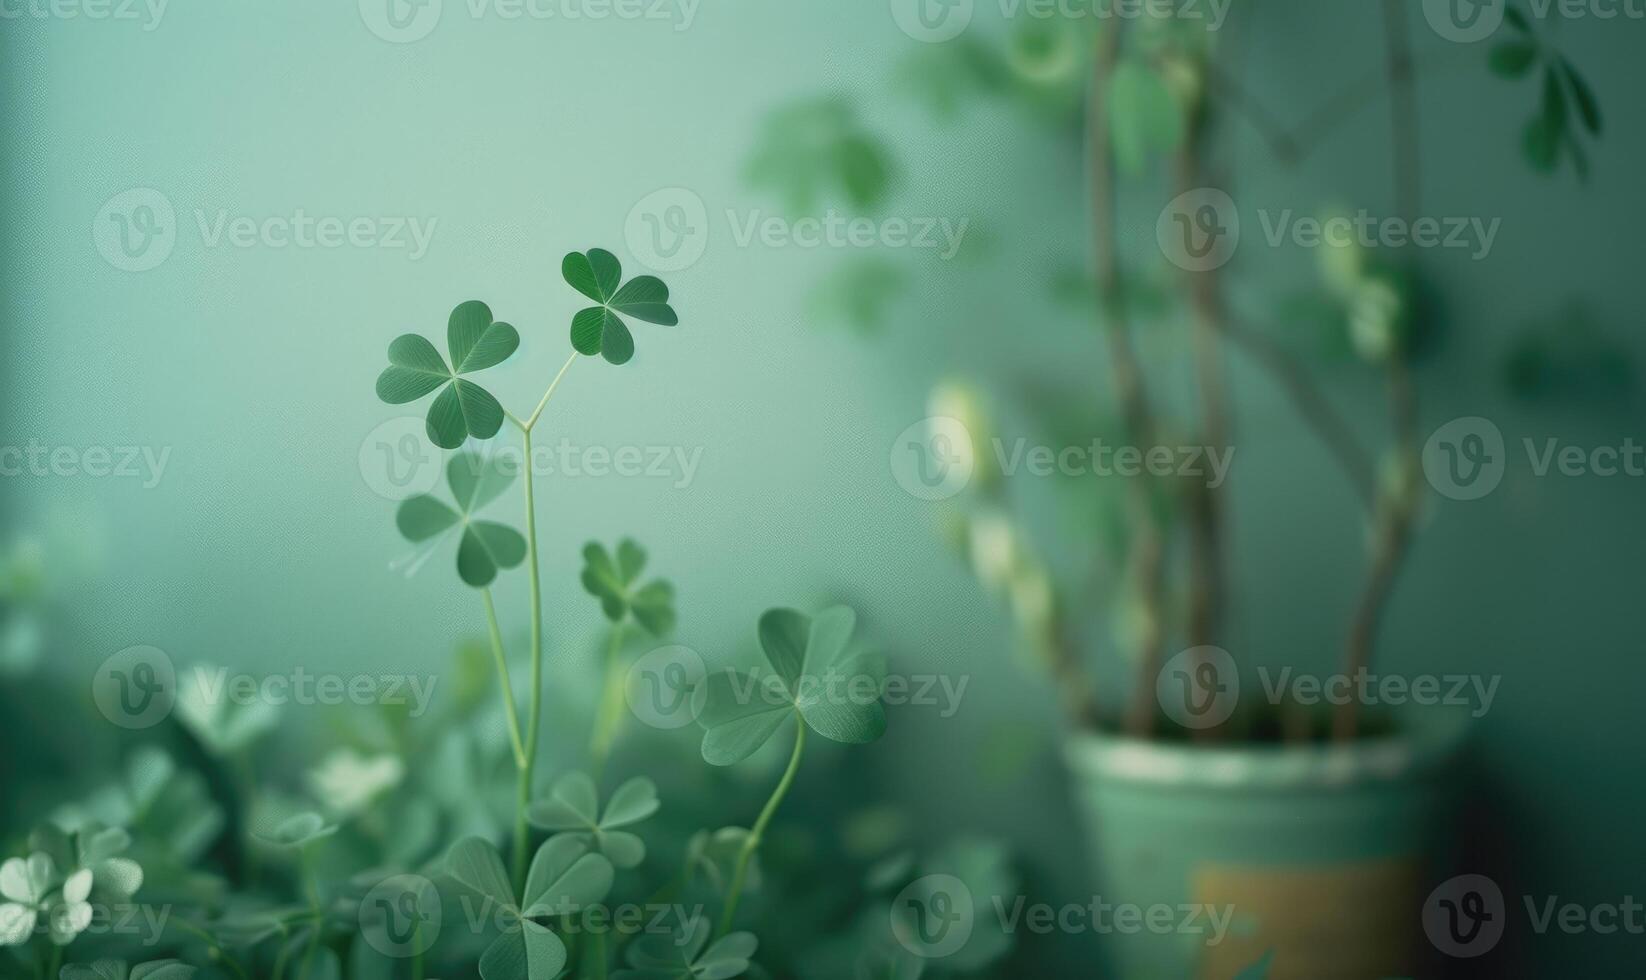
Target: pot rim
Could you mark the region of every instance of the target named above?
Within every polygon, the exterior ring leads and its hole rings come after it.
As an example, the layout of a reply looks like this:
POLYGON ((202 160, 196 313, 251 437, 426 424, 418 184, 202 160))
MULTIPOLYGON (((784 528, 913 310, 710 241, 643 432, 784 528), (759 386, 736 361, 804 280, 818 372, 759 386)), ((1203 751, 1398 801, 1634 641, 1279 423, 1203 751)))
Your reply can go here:
POLYGON ((1188 742, 1167 742, 1102 731, 1079 731, 1068 736, 1064 749, 1065 761, 1077 775, 1166 788, 1271 789, 1326 787, 1407 781, 1446 770, 1456 759, 1467 741, 1471 728, 1463 721, 1410 727, 1394 734, 1361 739, 1348 743, 1217 745, 1209 746, 1188 742))

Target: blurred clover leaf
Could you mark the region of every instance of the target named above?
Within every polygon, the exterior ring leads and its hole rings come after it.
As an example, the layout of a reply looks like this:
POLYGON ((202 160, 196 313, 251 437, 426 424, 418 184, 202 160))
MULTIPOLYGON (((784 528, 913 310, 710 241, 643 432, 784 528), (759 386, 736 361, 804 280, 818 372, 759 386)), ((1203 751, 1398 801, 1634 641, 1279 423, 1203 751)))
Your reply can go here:
POLYGON ((645 857, 645 844, 639 836, 619 829, 642 821, 657 811, 660 805, 654 782, 643 777, 632 778, 618 787, 609 800, 603 813, 599 809, 597 791, 592 779, 583 772, 573 770, 555 783, 549 798, 533 802, 527 812, 527 818, 533 825, 579 842, 585 849, 605 855, 615 867, 626 869, 638 866, 645 857))
POLYGON ((747 932, 732 932, 710 944, 711 925, 702 915, 693 917, 682 930, 670 933, 650 932, 636 939, 626 953, 631 968, 613 973, 613 980, 727 980, 743 975, 750 967, 750 960, 759 945, 756 936, 747 932))
POLYGON ((510 324, 494 321, 490 308, 481 301, 468 301, 457 306, 449 317, 447 338, 450 366, 430 341, 418 334, 405 334, 395 339, 388 348, 390 366, 381 373, 376 384, 377 397, 389 404, 407 404, 443 388, 427 412, 427 432, 432 442, 444 449, 457 449, 469 436, 486 440, 496 435, 505 418, 504 410, 493 395, 461 376, 503 363, 519 346, 519 334, 510 324))
POLYGON ((446 857, 446 872, 458 885, 496 904, 502 914, 504 929, 480 957, 479 969, 482 980, 554 980, 565 966, 568 956, 563 940, 537 919, 566 916, 605 899, 613 882, 613 866, 606 857, 588 852, 581 843, 567 835, 551 838, 538 849, 529 868, 522 896, 515 896, 500 854, 492 844, 479 838, 467 838, 454 845, 446 857))
MULTIPOLYGON (((724 827, 712 832, 705 830, 698 831, 688 840, 685 864, 687 873, 694 879, 701 876, 715 893, 724 894, 728 889, 739 855, 744 849, 750 833, 746 827, 724 827)), ((745 870, 745 888, 752 892, 760 891, 763 879, 758 853, 753 853, 745 870)))
POLYGON ((252 835, 265 842, 278 847, 301 848, 334 834, 338 829, 337 825, 327 823, 319 813, 304 812, 285 819, 269 831, 252 835))
POLYGON ((850 654, 848 650, 856 622, 856 613, 847 606, 834 606, 812 617, 790 609, 770 609, 761 617, 757 634, 770 670, 740 671, 729 669, 712 674, 707 680, 705 704, 698 721, 706 730, 701 756, 712 765, 730 765, 747 758, 762 746, 791 715, 822 736, 838 742, 858 744, 874 741, 885 731, 886 719, 880 700, 886 672, 885 658, 877 653, 850 654))
POLYGON ((854 108, 843 98, 834 97, 797 103, 775 111, 763 124, 746 172, 748 183, 780 194, 790 212, 801 215, 816 210, 825 199, 839 193, 858 211, 872 210, 882 201, 890 185, 891 161, 882 143, 857 121, 854 108))
POLYGON ((219 757, 230 756, 242 750, 273 729, 278 721, 278 710, 275 704, 260 698, 241 700, 231 698, 225 689, 228 679, 226 670, 198 663, 189 671, 179 686, 176 704, 177 717, 210 754, 219 757))
POLYGON ((637 589, 633 588, 645 566, 647 554, 632 538, 619 541, 615 560, 600 543, 590 542, 583 550, 585 564, 580 578, 585 589, 600 600, 605 615, 615 624, 621 624, 631 611, 637 622, 654 636, 662 636, 671 631, 676 621, 673 585, 665 579, 656 579, 637 589))
POLYGON ((842 323, 864 337, 881 333, 889 317, 893 304, 905 294, 911 279, 905 269, 890 260, 875 256, 860 256, 843 261, 814 286, 807 298, 808 305, 817 320, 842 323))
POLYGON ((677 312, 668 304, 669 290, 656 276, 640 275, 621 285, 622 272, 619 260, 607 250, 594 248, 585 253, 571 252, 563 260, 562 271, 565 282, 600 305, 581 310, 573 317, 570 341, 579 353, 589 356, 599 354, 614 365, 624 364, 634 356, 633 336, 619 313, 652 323, 671 326, 678 324, 677 312))
POLYGON ((1163 78, 1146 63, 1129 57, 1116 66, 1110 79, 1107 93, 1113 151, 1121 169, 1134 177, 1144 172, 1151 156, 1169 154, 1183 141, 1186 127, 1183 110, 1163 78))
POLYGON ((164 960, 148 962, 131 967, 123 960, 104 958, 87 965, 73 964, 63 966, 60 980, 189 980, 196 975, 196 968, 184 964, 176 960, 164 960))
POLYGON ((71 834, 51 822, 34 830, 29 839, 31 850, 45 854, 52 859, 55 866, 89 873, 94 887, 101 898, 124 904, 141 886, 144 879, 143 869, 139 863, 121 855, 131 846, 131 837, 124 829, 88 823, 71 834))
POLYGON ((1537 37, 1524 13, 1515 8, 1509 8, 1504 16, 1514 32, 1490 50, 1488 57, 1491 70, 1503 78, 1518 79, 1531 75, 1541 66, 1541 99, 1538 112, 1527 124, 1524 135, 1524 152, 1532 167, 1540 173, 1552 173, 1558 166, 1563 152, 1569 155, 1580 179, 1587 179, 1589 167, 1587 154, 1580 140, 1577 124, 1592 138, 1598 138, 1604 128, 1598 100, 1592 88, 1569 60, 1537 37))
POLYGON ((487 458, 473 451, 453 456, 447 466, 447 481, 456 503, 456 509, 428 494, 409 498, 401 504, 395 520, 402 535, 414 543, 431 543, 451 529, 461 526, 462 534, 457 557, 458 574, 465 583, 476 588, 486 587, 494 581, 500 569, 512 569, 524 561, 527 551, 525 539, 516 531, 504 524, 474 519, 474 514, 495 499, 512 483, 514 476, 497 457, 487 458))

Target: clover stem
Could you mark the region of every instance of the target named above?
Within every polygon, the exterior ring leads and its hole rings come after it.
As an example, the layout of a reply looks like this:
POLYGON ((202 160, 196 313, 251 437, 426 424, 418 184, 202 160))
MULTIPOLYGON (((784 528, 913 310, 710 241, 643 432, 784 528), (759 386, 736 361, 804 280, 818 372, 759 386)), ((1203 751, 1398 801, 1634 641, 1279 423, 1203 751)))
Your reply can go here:
POLYGON ((525 755, 517 712, 516 702, 505 656, 501 634, 491 589, 487 587, 481 590, 488 622, 489 633, 501 687, 513 753, 517 769, 525 767, 525 755))
POLYGON ((731 929, 750 860, 760 844, 767 826, 794 781, 800 762, 805 741, 806 725, 797 715, 795 745, 787 768, 745 840, 738 854, 724 909, 716 935, 723 938, 731 929))
POLYGON ((610 632, 605 659, 603 691, 591 740, 591 750, 595 782, 598 783, 621 723, 621 710, 623 694, 622 681, 617 669, 625 623, 615 623, 610 632))
POLYGON ((593 980, 607 980, 607 961, 606 938, 604 930, 594 933, 593 940, 594 945, 593 952, 594 965, 593 980))
POLYGON ((524 887, 527 864, 527 833, 526 812, 529 801, 540 732, 542 691, 542 618, 541 591, 532 458, 531 423, 522 428, 524 459, 524 485, 528 554, 528 571, 530 595, 530 623, 531 657, 529 714, 524 759, 519 771, 514 831, 513 880, 517 893, 524 887))
POLYGON ((55 980, 60 974, 64 946, 53 945, 51 953, 47 976, 51 980, 55 980))
POLYGON ((579 355, 575 350, 569 357, 552 382, 533 413, 525 422, 522 427, 528 433, 536 424, 562 379, 579 355))
POLYGON ((196 937, 205 942, 216 958, 228 965, 241 980, 249 980, 247 973, 235 959, 231 957, 218 941, 206 930, 193 924, 182 918, 172 918, 171 924, 196 937))

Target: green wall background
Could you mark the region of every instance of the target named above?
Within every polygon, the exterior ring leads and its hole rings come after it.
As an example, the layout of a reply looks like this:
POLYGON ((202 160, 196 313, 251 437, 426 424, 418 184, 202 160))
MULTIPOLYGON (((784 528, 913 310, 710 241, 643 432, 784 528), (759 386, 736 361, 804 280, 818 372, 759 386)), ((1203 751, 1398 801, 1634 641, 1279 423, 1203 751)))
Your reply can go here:
MULTIPOLYGON (((974 828, 1008 835, 1047 898, 1082 894, 1076 837, 1065 806, 1049 690, 1010 655, 1011 629, 934 532, 938 512, 900 490, 886 462, 893 436, 922 415, 929 385, 954 372, 1103 384, 1096 339, 1051 307, 1042 285, 1055 264, 1084 255, 1082 161, 1049 133, 985 103, 948 128, 935 125, 887 79, 915 44, 896 29, 885 5, 704 0, 688 31, 663 23, 470 20, 456 4, 427 40, 394 46, 370 34, 352 3, 172 1, 156 31, 128 22, 11 20, 0 26, 3 90, 7 383, 0 444, 172 446, 170 465, 157 489, 111 480, 18 477, 5 485, 13 526, 30 530, 60 514, 95 537, 106 561, 75 599, 51 668, 75 676, 123 646, 151 642, 178 659, 354 671, 444 665, 454 642, 483 628, 476 602, 434 567, 408 582, 387 568, 405 549, 356 460, 366 434, 393 414, 371 392, 387 340, 406 330, 438 334, 451 305, 478 296, 522 331, 522 353, 491 377, 506 406, 527 409, 560 363, 573 302, 557 271, 565 250, 620 243, 629 207, 658 187, 690 187, 706 201, 715 230, 704 259, 672 277, 683 325, 637 331, 641 355, 622 371, 589 361, 574 367, 552 409, 548 441, 703 447, 698 477, 686 490, 647 480, 555 479, 541 489, 549 620, 557 658, 580 656, 598 625, 575 580, 583 540, 635 534, 682 586, 682 640, 715 657, 747 648, 759 609, 847 593, 860 601, 899 669, 969 673, 968 701, 952 720, 910 708, 869 763, 881 792, 912 807, 934 838, 974 828), (735 246, 718 215, 727 208, 776 207, 739 177, 760 116, 786 97, 849 90, 903 161, 893 213, 967 215, 989 237, 986 261, 932 268, 878 341, 808 323, 802 297, 831 256, 735 246), (376 250, 202 249, 191 212, 267 215, 302 208, 312 214, 433 216, 439 225, 426 258, 376 250), (88 229, 109 196, 144 185, 167 194, 184 228, 173 256, 152 272, 122 273, 98 256, 88 229)), ((1480 861, 1513 892, 1605 903, 1641 889, 1644 763, 1639 735, 1642 486, 1632 478, 1536 479, 1520 464, 1491 498, 1470 505, 1438 501, 1388 620, 1383 665, 1387 671, 1502 674, 1497 703, 1481 725, 1480 861)), ((1628 100, 1641 89, 1641 24, 1585 20, 1561 25, 1561 44, 1587 72, 1610 110, 1591 185, 1535 177, 1518 161, 1517 138, 1533 95, 1488 78, 1476 48, 1422 85, 1426 211, 1504 218, 1489 261, 1428 260, 1456 326, 1422 377, 1426 426, 1474 413, 1495 419, 1513 445, 1524 435, 1598 446, 1642 436, 1635 409, 1526 408, 1506 399, 1495 366, 1519 326, 1576 298, 1637 351, 1641 128, 1628 100)), ((1278 394, 1237 357, 1236 640, 1253 662, 1329 667, 1358 578, 1360 527, 1348 491, 1278 394)), ((1377 70, 1376 15, 1365 3, 1265 3, 1252 24, 1249 85, 1288 119, 1307 113, 1333 78, 1377 70)), ((1384 113, 1374 102, 1295 173, 1269 164, 1248 131, 1233 147, 1242 199, 1267 207, 1389 206, 1384 113)), ((1605 975, 1637 960, 1635 937, 1524 937, 1534 964, 1605 975)), ((1382 419, 1372 384, 1348 370, 1327 381, 1369 433, 1382 419)), ((1145 196, 1127 217, 1147 245, 1155 206, 1145 196)), ((1048 956, 1083 957, 1078 938, 1048 956)), ((1304 258, 1272 256, 1280 277, 1304 258)))

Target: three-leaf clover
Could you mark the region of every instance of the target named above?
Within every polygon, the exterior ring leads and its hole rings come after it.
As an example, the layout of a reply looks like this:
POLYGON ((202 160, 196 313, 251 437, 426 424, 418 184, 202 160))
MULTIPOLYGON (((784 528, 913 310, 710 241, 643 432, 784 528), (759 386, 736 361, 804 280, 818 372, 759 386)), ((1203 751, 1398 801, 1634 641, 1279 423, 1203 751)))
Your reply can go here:
POLYGON ((611 862, 604 856, 588 852, 579 841, 559 835, 541 845, 530 866, 522 895, 515 896, 498 849, 484 839, 466 838, 453 846, 446 859, 446 873, 459 885, 498 905, 505 923, 503 932, 480 957, 479 972, 483 980, 554 980, 568 960, 565 944, 556 934, 536 920, 572 914, 604 899, 610 890, 614 874, 611 862))
POLYGON ((827 739, 857 745, 877 739, 886 729, 885 713, 880 700, 886 672, 885 658, 877 653, 847 653, 857 617, 851 608, 837 605, 811 617, 790 609, 769 609, 760 619, 757 635, 771 671, 722 670, 708 677, 704 707, 698 721, 706 730, 701 756, 712 765, 732 765, 759 749, 791 715, 827 739))
POLYGON ((126 902, 141 886, 144 879, 143 868, 135 860, 119 856, 129 848, 132 839, 125 829, 104 826, 95 822, 87 822, 71 834, 52 823, 47 823, 36 829, 29 837, 30 850, 47 855, 56 867, 69 869, 71 873, 83 870, 92 874, 92 885, 101 897, 111 902, 126 902))
POLYGON ((582 310, 573 317, 570 341, 579 353, 590 356, 599 353, 615 366, 628 362, 634 354, 633 337, 620 313, 648 322, 669 326, 678 324, 677 315, 668 302, 669 290, 659 278, 648 275, 638 276, 621 285, 622 275, 620 261, 611 253, 597 247, 585 253, 571 252, 563 260, 562 271, 565 282, 600 305, 582 310))
POLYGON ((448 347, 450 366, 430 341, 418 334, 405 334, 392 341, 388 350, 390 365, 378 378, 375 389, 380 399, 389 404, 411 403, 441 388, 427 415, 427 432, 432 442, 444 449, 458 449, 469 436, 485 440, 495 436, 504 421, 505 413, 495 396, 461 376, 503 363, 519 347, 519 334, 510 324, 494 321, 489 307, 481 301, 467 301, 454 308, 448 322, 448 347))
POLYGON ((758 946, 757 938, 749 932, 733 932, 710 944, 711 927, 707 919, 700 915, 693 917, 681 934, 651 932, 637 938, 626 952, 631 969, 616 971, 612 980, 729 980, 745 973, 758 946))
POLYGON ((453 456, 447 466, 447 480, 456 503, 456 510, 429 494, 412 497, 402 503, 396 517, 398 529, 407 539, 419 543, 429 541, 456 527, 463 528, 457 559, 458 573, 464 582, 476 588, 488 586, 497 576, 499 569, 512 569, 524 561, 527 551, 525 539, 516 531, 504 524, 474 519, 474 514, 497 497, 512 483, 514 475, 495 457, 489 459, 470 451, 453 456))
POLYGON ((0 946, 19 945, 28 941, 42 916, 47 921, 49 938, 54 945, 66 945, 90 924, 92 909, 87 899, 93 883, 92 872, 83 868, 61 880, 61 892, 51 894, 59 882, 57 870, 50 856, 42 852, 33 852, 27 859, 14 857, 0 864, 0 916, 0 946))
POLYGON ((592 779, 582 771, 572 771, 556 782, 549 798, 533 802, 528 809, 527 818, 533 825, 577 842, 587 850, 605 855, 616 868, 637 867, 645 857, 645 844, 638 835, 618 829, 640 822, 655 813, 659 807, 655 784, 644 777, 632 778, 618 787, 607 803, 604 812, 600 812, 596 787, 592 779))
POLYGON ((61 970, 61 980, 190 980, 197 972, 195 968, 174 960, 153 961, 130 967, 122 960, 104 958, 87 965, 74 964, 66 965, 61 970))
POLYGON ((621 624, 631 611, 642 627, 655 636, 661 636, 671 631, 675 623, 674 588, 667 580, 656 579, 637 589, 632 588, 644 568, 647 558, 645 551, 634 540, 625 538, 619 543, 615 561, 602 545, 591 541, 583 550, 585 565, 580 577, 585 589, 600 600, 605 615, 615 624, 621 624))

